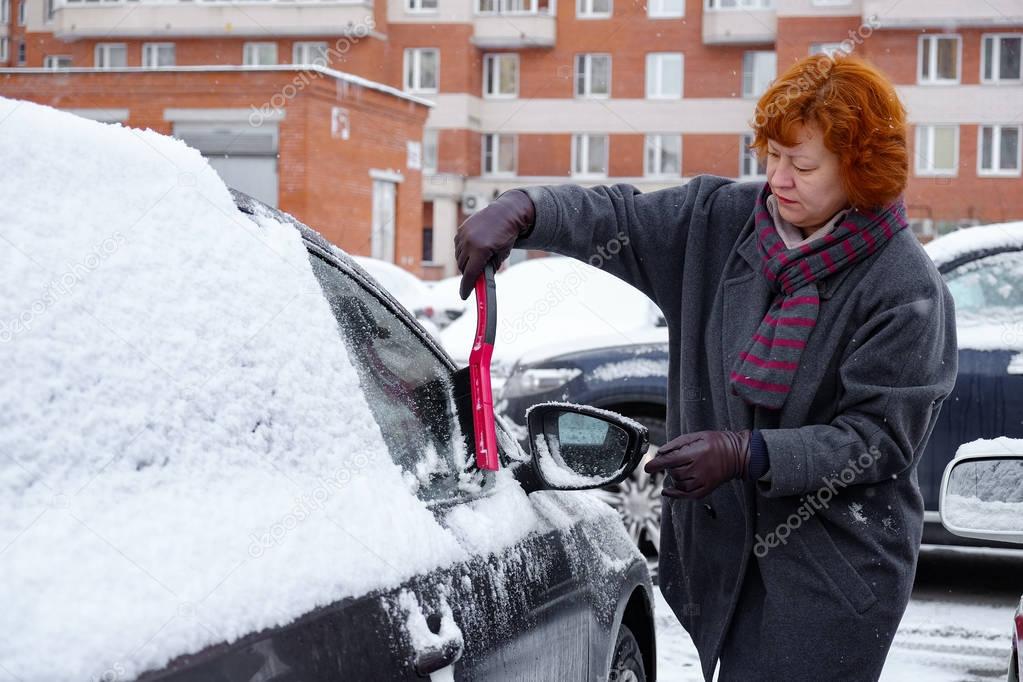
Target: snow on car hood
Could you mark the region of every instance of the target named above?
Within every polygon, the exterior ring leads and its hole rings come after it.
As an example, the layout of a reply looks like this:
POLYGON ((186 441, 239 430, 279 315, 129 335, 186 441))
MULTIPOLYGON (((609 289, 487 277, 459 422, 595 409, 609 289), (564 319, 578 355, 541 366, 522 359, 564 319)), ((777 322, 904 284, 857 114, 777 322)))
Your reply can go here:
POLYGON ((0 254, 0 364, 5 370, 0 396, 0 665, 19 680, 124 679, 163 665, 173 657, 290 621, 319 605, 399 583, 415 574, 462 558, 465 550, 403 483, 400 469, 392 463, 296 229, 263 217, 258 225, 237 210, 227 189, 199 153, 163 135, 89 121, 39 105, 0 98, 0 156, 13 169, 0 184, 0 254))

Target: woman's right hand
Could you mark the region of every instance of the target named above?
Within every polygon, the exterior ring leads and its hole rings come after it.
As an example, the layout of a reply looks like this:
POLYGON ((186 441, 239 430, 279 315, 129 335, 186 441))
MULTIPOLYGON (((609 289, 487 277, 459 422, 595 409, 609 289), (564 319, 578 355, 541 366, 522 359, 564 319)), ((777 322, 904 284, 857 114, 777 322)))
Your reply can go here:
POLYGON ((508 256, 516 240, 527 233, 534 226, 535 210, 532 201, 524 191, 516 189, 504 192, 494 201, 467 219, 459 228, 455 237, 455 247, 456 261, 461 272, 460 294, 461 300, 466 300, 488 261, 492 261, 496 271, 508 256))

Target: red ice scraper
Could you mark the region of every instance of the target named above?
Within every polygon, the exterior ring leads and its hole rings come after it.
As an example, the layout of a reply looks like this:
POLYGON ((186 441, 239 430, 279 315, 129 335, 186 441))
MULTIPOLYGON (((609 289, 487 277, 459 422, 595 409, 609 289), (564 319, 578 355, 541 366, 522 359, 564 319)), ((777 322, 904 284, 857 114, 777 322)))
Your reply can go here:
POLYGON ((494 266, 488 262, 475 285, 477 320, 476 335, 469 359, 472 407, 477 467, 482 470, 497 471, 499 466, 493 407, 493 397, 491 385, 491 360, 496 333, 496 287, 494 266))

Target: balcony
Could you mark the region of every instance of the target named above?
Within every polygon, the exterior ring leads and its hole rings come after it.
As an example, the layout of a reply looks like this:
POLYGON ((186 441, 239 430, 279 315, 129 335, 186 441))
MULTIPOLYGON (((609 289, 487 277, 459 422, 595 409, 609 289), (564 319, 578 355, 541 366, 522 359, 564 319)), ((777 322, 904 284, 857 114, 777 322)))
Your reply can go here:
POLYGON ((772 0, 705 0, 702 19, 702 39, 705 44, 714 45, 739 44, 770 44, 775 42, 777 31, 777 15, 772 0))
POLYGON ((1023 22, 1023 4, 1016 0, 985 0, 981 2, 964 2, 960 0, 902 0, 894 3, 889 0, 863 0, 863 16, 865 23, 882 28, 901 28, 942 27, 955 28, 961 26, 986 27, 1017 26, 1023 22))
POLYGON ((556 11, 553 0, 478 0, 473 18, 474 31, 471 42, 479 48, 548 48, 554 46, 556 38, 556 11))
POLYGON ((366 36, 374 29, 372 0, 58 0, 54 15, 54 34, 60 39, 91 38, 198 36, 265 36, 269 34, 297 36, 346 35, 366 36))

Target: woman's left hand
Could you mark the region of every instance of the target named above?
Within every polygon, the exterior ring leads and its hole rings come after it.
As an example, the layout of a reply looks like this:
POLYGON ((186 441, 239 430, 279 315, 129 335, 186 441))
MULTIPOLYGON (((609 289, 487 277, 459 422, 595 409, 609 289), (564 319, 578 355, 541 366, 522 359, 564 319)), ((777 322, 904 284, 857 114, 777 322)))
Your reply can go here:
POLYGON ((702 498, 726 481, 747 476, 750 453, 750 431, 701 431, 679 436, 660 448, 654 458, 645 465, 645 471, 650 474, 666 471, 674 484, 673 488, 667 487, 668 481, 666 477, 662 495, 675 498, 702 498))

